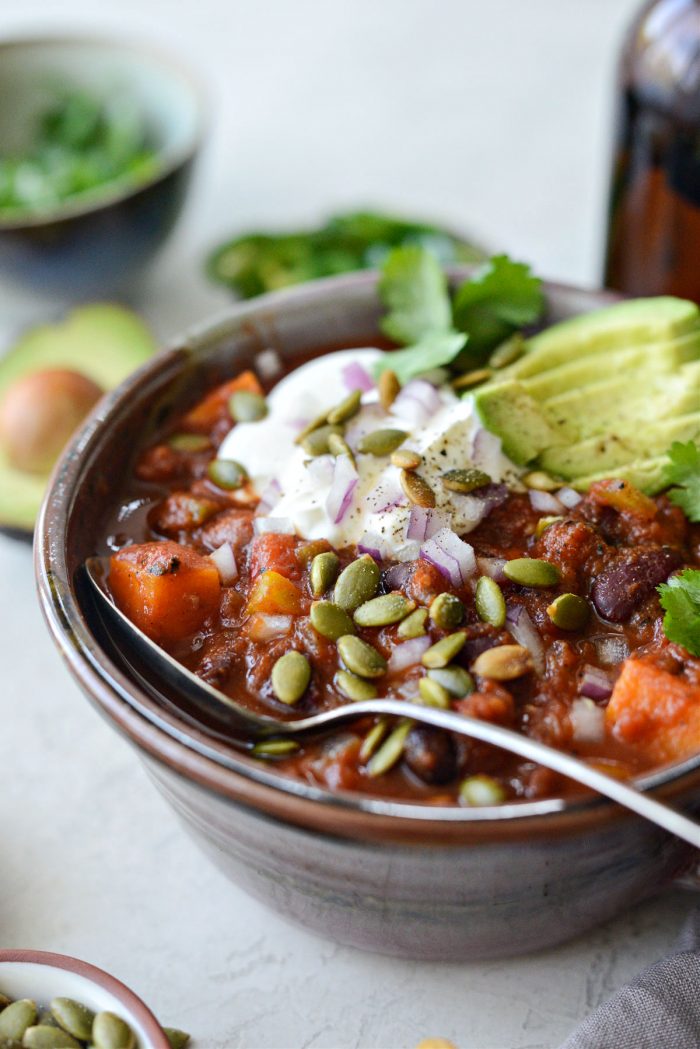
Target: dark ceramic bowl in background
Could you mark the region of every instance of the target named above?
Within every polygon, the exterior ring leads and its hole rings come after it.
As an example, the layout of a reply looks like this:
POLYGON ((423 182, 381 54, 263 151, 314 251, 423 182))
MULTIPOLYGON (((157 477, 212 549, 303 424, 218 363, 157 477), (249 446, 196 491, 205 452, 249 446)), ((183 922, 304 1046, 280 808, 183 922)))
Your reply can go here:
POLYGON ((0 42, 0 141, 3 153, 20 154, 29 144, 35 116, 55 99, 56 86, 84 87, 100 96, 116 91, 133 101, 145 120, 157 155, 157 167, 150 179, 131 186, 106 186, 93 194, 64 203, 52 211, 14 219, 0 215, 0 278, 45 294, 76 300, 112 295, 134 286, 141 272, 170 233, 181 210, 204 128, 203 100, 191 77, 174 61, 149 47, 97 38, 49 37, 0 42))
POLYGON ((32 950, 10 950, 0 950, 0 991, 14 1000, 30 997, 40 1007, 47 1007, 53 997, 67 997, 81 1002, 94 1012, 110 1010, 127 1022, 137 1037, 139 1049, 170 1049, 165 1032, 153 1014, 139 997, 123 983, 103 970, 81 960, 62 954, 32 950))
MULTIPOLYGON (((242 305, 145 367, 104 400, 59 464, 37 528, 36 561, 41 603, 51 631, 72 673, 96 707, 138 750, 156 784, 198 842, 234 881, 287 917, 336 940, 364 948, 414 958, 454 960, 521 953, 566 940, 662 888, 692 860, 692 849, 668 834, 600 798, 522 802, 484 809, 439 808, 333 792, 283 777, 231 744, 222 725, 194 717, 192 711, 154 697, 145 668, 134 668, 106 631, 81 577, 81 564, 100 547, 106 513, 122 494, 114 478, 128 478, 138 447, 208 388, 248 364, 259 350, 271 346, 289 361, 310 350, 370 344, 378 337, 379 306, 375 274, 359 274, 319 282, 242 305)), ((641 784, 690 811, 700 805, 700 758, 646 777, 641 784)), ((608 303, 606 295, 547 285, 548 313, 552 321, 608 303)))

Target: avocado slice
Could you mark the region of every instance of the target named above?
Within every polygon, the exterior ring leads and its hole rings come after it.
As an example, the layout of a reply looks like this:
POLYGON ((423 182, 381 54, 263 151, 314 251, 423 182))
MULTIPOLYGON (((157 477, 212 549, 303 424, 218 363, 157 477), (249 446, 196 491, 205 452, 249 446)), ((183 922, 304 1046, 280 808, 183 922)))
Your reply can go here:
MULTIPOLYGON (((148 359, 156 349, 154 338, 142 320, 134 312, 115 304, 92 304, 75 309, 60 323, 37 327, 25 333, 10 351, 0 359, 0 397, 13 382, 34 371, 56 368, 70 369, 88 376, 105 391, 114 387, 148 359)), ((8 462, 4 452, 0 447, 0 528, 31 532, 46 488, 47 478, 14 469, 8 462)))
POLYGON ((539 404, 527 392, 523 385, 511 380, 501 383, 487 385, 477 390, 474 396, 476 406, 484 426, 500 437, 504 453, 517 465, 525 465, 545 449, 560 443, 557 434, 547 421, 539 404))
POLYGON ((566 320, 547 329, 526 341, 525 355, 511 367, 511 377, 519 379, 528 378, 582 357, 604 355, 616 350, 668 341, 696 330, 700 325, 700 310, 695 303, 670 296, 661 296, 652 298, 629 300, 566 320))
POLYGON ((654 495, 666 487, 665 473, 669 458, 665 455, 632 461, 616 469, 600 471, 576 478, 572 483, 573 487, 580 491, 587 491, 594 482, 610 478, 619 478, 627 481, 647 494, 654 495))

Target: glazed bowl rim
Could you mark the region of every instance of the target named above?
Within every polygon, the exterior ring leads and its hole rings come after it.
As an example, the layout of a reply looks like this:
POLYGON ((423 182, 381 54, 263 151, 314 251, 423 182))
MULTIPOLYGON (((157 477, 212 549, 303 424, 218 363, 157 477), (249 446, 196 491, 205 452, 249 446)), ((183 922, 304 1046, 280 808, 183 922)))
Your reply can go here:
POLYGON ((39 965, 72 973, 102 988, 123 1003, 125 1011, 135 1018, 147 1034, 150 1042, 148 1049, 169 1049, 169 1043, 164 1030, 155 1015, 141 998, 127 985, 107 971, 93 964, 63 953, 29 949, 10 949, 0 949, 0 976, 3 964, 20 964, 39 965))
POLYGON ((177 79, 186 87, 194 104, 194 127, 186 142, 177 148, 157 149, 155 170, 149 177, 135 183, 110 189, 110 184, 106 182, 104 191, 100 189, 91 194, 61 203, 54 208, 20 215, 15 218, 3 218, 0 213, 0 234, 7 232, 19 233, 49 225, 54 226, 91 216, 105 209, 119 205, 158 185, 194 158, 201 148, 207 133, 207 95, 202 85, 186 64, 168 50, 147 40, 137 40, 125 35, 91 32, 20 34, 0 41, 0 61, 4 52, 31 47, 76 45, 80 47, 111 47, 121 51, 139 54, 154 67, 158 67, 177 79))
MULTIPOLYGON (((148 694, 139 683, 112 662, 93 633, 68 574, 60 540, 71 513, 72 501, 85 463, 105 426, 133 401, 132 389, 167 370, 182 369, 196 352, 237 331, 260 314, 283 310, 288 306, 311 311, 319 300, 339 294, 374 291, 378 274, 366 271, 318 280, 236 304, 213 319, 197 325, 146 364, 102 400, 57 464, 37 524, 35 543, 36 574, 42 608, 50 631, 74 676, 100 710, 145 752, 169 764, 184 776, 254 807, 282 806, 284 819, 296 819, 294 803, 305 809, 305 821, 321 808, 341 822, 347 818, 357 832, 364 820, 384 828, 412 822, 418 834, 444 830, 452 836, 468 826, 504 832, 507 825, 551 824, 572 829, 622 816, 638 819, 603 797, 556 798, 513 802, 491 807, 434 806, 375 798, 358 792, 334 791, 270 772, 268 765, 251 758, 222 758, 221 750, 187 733, 184 721, 176 728, 142 704, 148 694)), ((700 755, 640 776, 634 782, 639 788, 673 794, 700 782, 700 755)), ((609 294, 546 281, 544 289, 590 296, 599 304, 618 298, 609 294)), ((472 268, 458 265, 449 271, 452 278, 468 275, 472 268)))

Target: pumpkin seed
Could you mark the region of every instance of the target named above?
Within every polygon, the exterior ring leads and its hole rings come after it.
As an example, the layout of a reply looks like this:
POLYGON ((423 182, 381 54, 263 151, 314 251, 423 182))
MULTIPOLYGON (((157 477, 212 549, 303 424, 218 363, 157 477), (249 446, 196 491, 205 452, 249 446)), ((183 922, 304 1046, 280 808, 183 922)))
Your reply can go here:
POLYGON ((488 368, 481 368, 472 370, 460 376, 453 381, 452 385, 455 390, 462 390, 469 389, 486 381, 492 377, 492 370, 488 368))
POLYGON ((168 441, 168 445, 173 449, 177 451, 190 452, 194 453, 204 451, 211 447, 210 440, 204 435, 188 433, 179 433, 171 436, 168 441))
POLYGON ((557 522, 565 519, 561 516, 546 516, 540 518, 537 523, 535 530, 535 538, 539 539, 547 528, 557 522))
POLYGON ((328 412, 327 417, 329 423, 333 425, 341 424, 348 421, 357 414, 361 405, 362 390, 354 390, 337 405, 328 412))
POLYGON ((455 665, 442 668, 433 668, 428 671, 428 677, 436 681, 452 695, 458 698, 462 698, 472 693, 476 689, 472 676, 463 668, 455 665))
POLYGON ((14 1039, 10 1039, 0 1038, 0 1049, 23 1049, 22 1043, 19 1041, 14 1039))
POLYGON ((385 411, 389 410, 401 389, 401 385, 395 372, 390 369, 386 369, 380 375, 378 381, 378 390, 380 402, 385 411))
POLYGON ((337 554, 331 551, 325 551, 315 555, 311 563, 310 576, 311 589, 314 597, 320 597, 332 586, 338 575, 340 564, 337 554))
POLYGON ((425 676, 419 679, 418 686, 421 699, 426 705, 443 709, 448 709, 451 704, 451 699, 450 694, 439 682, 428 676, 425 676))
POLYGON ((296 559, 302 564, 307 565, 318 553, 332 552, 329 543, 326 539, 320 539, 307 542, 296 548, 295 553, 296 559))
POLYGON ((531 655, 528 649, 516 644, 496 646, 481 653, 474 662, 471 669, 477 675, 497 681, 504 681, 513 680, 533 670, 533 664, 531 655))
POLYGON ((337 645, 340 656, 347 669, 363 678, 376 678, 382 676, 387 670, 387 661, 373 646, 352 634, 348 634, 339 638, 337 645))
POLYGON ((265 398, 261 395, 251 391, 241 390, 233 393, 229 399, 229 411, 235 422, 254 422, 263 419, 268 413, 268 408, 265 398))
POLYGON ((520 331, 516 333, 501 343, 494 349, 489 358, 488 363, 491 368, 496 369, 503 368, 514 362, 521 357, 524 352, 524 339, 520 331))
POLYGON ((278 659, 272 669, 271 680, 273 690, 277 698, 282 702, 288 705, 293 705, 300 700, 309 684, 311 673, 311 669, 308 659, 301 653, 295 650, 286 653, 278 659))
POLYGON ((56 1026, 46 1024, 27 1027, 22 1038, 22 1046, 26 1049, 81 1049, 81 1043, 68 1032, 56 1026))
POLYGON ((434 598, 429 607, 429 614, 432 621, 439 629, 452 630, 460 625, 464 619, 465 609, 461 600, 455 595, 446 592, 440 594, 434 598))
POLYGON ((428 617, 428 610, 425 608, 418 608, 399 624, 397 632, 398 636, 402 639, 410 639, 425 635, 426 631, 425 623, 428 617))
POLYGON ((386 428, 373 431, 364 435, 358 443, 358 450, 362 453, 377 456, 388 456, 398 448, 409 435, 406 431, 390 428, 386 428))
POLYGON ((341 693, 351 700, 358 702, 376 698, 378 691, 376 687, 371 681, 364 679, 344 670, 339 670, 335 677, 335 682, 336 686, 341 693))
POLYGON ((475 775, 464 780, 460 788, 460 801, 466 805, 475 807, 502 804, 506 799, 505 789, 492 777, 485 775, 475 775))
POLYGON ((311 607, 310 614, 311 624, 318 634, 332 641, 336 641, 344 635, 355 633, 355 627, 352 618, 345 610, 329 601, 314 601, 311 607))
POLYGON ((300 441, 303 450, 310 456, 315 457, 329 453, 329 438, 331 434, 341 435, 342 431, 340 427, 326 424, 315 429, 300 441))
POLYGON ((547 561, 533 558, 517 558, 506 562, 503 568, 503 573, 509 581, 523 586, 532 587, 548 587, 556 585, 559 581, 560 575, 558 568, 553 564, 547 561))
POLYGON ((455 657, 466 643, 466 634, 462 632, 457 632, 446 636, 432 646, 423 654, 421 662, 426 668, 433 669, 446 667, 455 657))
POLYGON ((328 445, 329 451, 333 456, 346 455, 348 456, 353 465, 355 465, 355 458, 352 450, 342 434, 334 433, 330 433, 328 437, 328 445))
POLYGON ((481 576, 477 583, 475 593, 475 605, 477 613, 482 621, 500 629, 505 624, 506 616, 506 603, 501 589, 497 582, 489 577, 481 576))
POLYGON ((399 477, 401 486, 409 501, 415 505, 428 508, 433 508, 436 503, 435 493, 428 483, 419 474, 403 469, 400 473, 399 477))
POLYGON ((464 494, 474 491, 491 483, 492 479, 487 473, 476 468, 467 468, 463 469, 452 469, 442 474, 440 479, 445 489, 464 494))
POLYGON ((127 1023, 117 1015, 108 1011, 98 1012, 93 1023, 92 1038, 95 1049, 135 1049, 136 1043, 135 1035, 127 1023))
POLYGON ((388 731, 389 725, 389 719, 384 717, 379 719, 365 737, 361 746, 359 753, 359 760, 364 763, 372 756, 388 731))
POLYGON ((171 1049, 184 1049, 190 1043, 190 1035, 186 1032, 178 1029, 167 1027, 162 1027, 171 1049))
POLYGON ((61 1027, 76 1038, 86 1041, 90 1039, 95 1014, 83 1004, 70 998, 58 997, 52 1000, 50 1004, 51 1015, 61 1027))
POLYGON ((247 471, 243 465, 234 460, 214 459, 207 465, 207 474, 210 480, 220 488, 226 490, 234 490, 240 488, 248 479, 247 471))
POLYGON ((397 623, 404 619, 416 606, 414 601, 410 600, 397 591, 374 598, 364 603, 354 611, 354 620, 360 627, 376 627, 389 625, 397 623))
POLYGON ((352 612, 361 605, 375 596, 380 582, 380 569, 370 554, 365 554, 349 564, 340 574, 336 583, 334 593, 334 601, 341 608, 348 612, 352 612))
POLYGON ((317 429, 327 423, 328 412, 326 411, 312 419, 298 434, 295 439, 295 444, 302 444, 305 438, 317 429))
POLYGON ((414 470, 421 466, 423 462, 423 457, 416 451, 409 449, 400 448, 391 453, 391 464, 401 469, 414 470))
POLYGON ((413 721, 405 718, 391 733, 376 752, 367 765, 367 772, 370 777, 374 778, 388 772, 401 758, 405 745, 406 739, 413 726, 413 721))
POLYGON ((0 1039, 21 1040, 26 1029, 36 1024, 38 1016, 36 1004, 32 999, 19 999, 6 1006, 0 1013, 0 1039))
POLYGON ((547 614, 554 625, 563 630, 574 631, 582 629, 586 624, 590 616, 590 606, 585 599, 572 593, 565 593, 556 598, 547 609, 547 614))
POLYGON ((525 485, 530 489, 547 492, 552 492, 561 487, 560 483, 553 479, 550 475, 543 471, 531 471, 523 476, 522 480, 525 485))
POLYGON ((294 740, 288 739, 276 739, 274 740, 266 740, 258 742, 253 746, 252 751, 253 755, 261 757, 282 757, 300 750, 300 744, 294 740))

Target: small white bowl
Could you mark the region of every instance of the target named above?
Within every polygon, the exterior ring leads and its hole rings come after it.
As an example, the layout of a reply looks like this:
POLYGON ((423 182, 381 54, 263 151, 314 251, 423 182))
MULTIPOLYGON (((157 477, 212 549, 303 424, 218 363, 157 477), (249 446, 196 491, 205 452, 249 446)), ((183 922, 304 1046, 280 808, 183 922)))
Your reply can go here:
POLYGON ((138 1040, 139 1049, 170 1049, 167 1037, 155 1016, 135 993, 110 974, 86 962, 61 954, 29 950, 0 950, 0 991, 13 999, 30 998, 36 1001, 39 1007, 47 1007, 53 997, 69 997, 82 1003, 95 1012, 106 1010, 115 1013, 130 1025, 138 1040))

